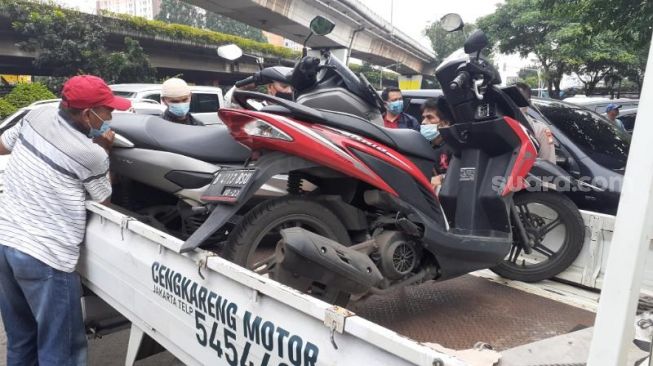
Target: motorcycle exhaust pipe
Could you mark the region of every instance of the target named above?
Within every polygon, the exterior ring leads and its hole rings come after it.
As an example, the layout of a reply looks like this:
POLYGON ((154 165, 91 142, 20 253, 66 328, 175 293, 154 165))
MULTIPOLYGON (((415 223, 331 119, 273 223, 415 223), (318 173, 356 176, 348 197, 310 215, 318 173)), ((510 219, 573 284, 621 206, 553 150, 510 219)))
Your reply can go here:
POLYGON ((382 282, 383 276, 372 260, 367 255, 351 249, 330 239, 298 227, 281 230, 282 239, 280 251, 281 257, 278 263, 284 270, 338 289, 351 294, 365 293, 382 282))

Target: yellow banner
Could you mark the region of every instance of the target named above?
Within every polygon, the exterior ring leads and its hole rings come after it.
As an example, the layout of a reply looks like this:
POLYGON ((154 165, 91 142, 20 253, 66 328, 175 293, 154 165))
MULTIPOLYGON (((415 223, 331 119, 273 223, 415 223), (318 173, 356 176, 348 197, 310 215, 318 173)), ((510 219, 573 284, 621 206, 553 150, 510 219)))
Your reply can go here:
POLYGON ((31 76, 29 75, 10 75, 2 74, 0 77, 1 78, 3 83, 11 85, 14 85, 18 83, 30 83, 31 81, 31 76))
POLYGON ((399 89, 404 90, 421 89, 422 79, 422 75, 414 75, 408 76, 400 75, 398 79, 399 89))

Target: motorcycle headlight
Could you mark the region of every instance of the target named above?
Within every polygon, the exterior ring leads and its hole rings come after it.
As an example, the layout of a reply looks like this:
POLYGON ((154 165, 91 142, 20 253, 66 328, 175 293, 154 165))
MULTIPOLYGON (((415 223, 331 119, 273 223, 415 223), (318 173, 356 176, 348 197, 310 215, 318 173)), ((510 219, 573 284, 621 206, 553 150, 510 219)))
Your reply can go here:
POLYGON ((268 123, 262 120, 257 119, 247 123, 243 127, 243 131, 247 134, 251 136, 261 137, 265 138, 278 139, 286 141, 293 141, 292 137, 291 137, 284 132, 268 123))

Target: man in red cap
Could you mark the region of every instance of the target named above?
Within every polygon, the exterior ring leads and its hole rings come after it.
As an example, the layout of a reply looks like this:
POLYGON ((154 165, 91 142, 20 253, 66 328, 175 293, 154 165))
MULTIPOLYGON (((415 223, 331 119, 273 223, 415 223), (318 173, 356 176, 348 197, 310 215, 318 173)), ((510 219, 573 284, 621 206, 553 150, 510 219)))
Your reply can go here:
POLYGON ((111 194, 111 186, 108 175, 109 165, 108 152, 113 139, 113 133, 107 124, 114 109, 125 110, 131 106, 128 100, 114 96, 104 81, 98 77, 87 75, 70 78, 63 86, 61 107, 42 107, 29 112, 18 124, 0 135, 0 154, 11 154, 4 175, 5 192, 0 198, 0 311, 7 335, 7 365, 85 365, 87 344, 80 303, 81 285, 79 276, 75 271, 79 255, 79 246, 84 238, 86 221, 85 200, 107 202, 111 194))

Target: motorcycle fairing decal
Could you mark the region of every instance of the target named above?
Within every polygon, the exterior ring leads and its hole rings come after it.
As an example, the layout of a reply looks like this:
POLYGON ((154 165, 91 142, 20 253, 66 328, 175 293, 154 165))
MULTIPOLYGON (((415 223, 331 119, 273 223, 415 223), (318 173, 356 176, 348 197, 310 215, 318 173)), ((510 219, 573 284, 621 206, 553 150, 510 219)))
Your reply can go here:
POLYGON ((346 149, 351 149, 351 148, 365 152, 380 159, 397 168, 408 173, 419 183, 431 191, 433 190, 429 181, 414 163, 397 152, 390 148, 355 134, 345 131, 323 126, 314 126, 313 128, 327 134, 330 139, 334 141, 339 145, 346 149))
POLYGON ((225 109, 219 111, 221 117, 229 127, 231 134, 238 140, 250 146, 253 150, 264 149, 283 152, 309 160, 320 164, 368 183, 375 187, 398 197, 397 192, 367 166, 357 158, 331 141, 310 124, 282 116, 260 112, 225 109), (294 141, 287 141, 257 136, 247 136, 243 128, 247 123, 257 119, 261 120, 279 129, 291 137, 294 141))
POLYGON ((518 191, 527 187, 525 179, 535 162, 537 157, 537 152, 529 136, 522 125, 516 120, 506 116, 504 116, 504 120, 519 138, 521 142, 517 157, 515 160, 501 194, 505 196, 513 192, 518 191))

